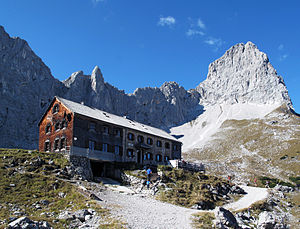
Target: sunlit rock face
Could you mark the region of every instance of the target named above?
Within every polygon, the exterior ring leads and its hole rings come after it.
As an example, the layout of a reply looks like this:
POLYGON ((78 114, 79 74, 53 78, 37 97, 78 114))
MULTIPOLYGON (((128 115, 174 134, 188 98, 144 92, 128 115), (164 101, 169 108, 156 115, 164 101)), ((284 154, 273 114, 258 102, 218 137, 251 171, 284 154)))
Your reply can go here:
POLYGON ((3 27, 0 26, 0 147, 14 147, 31 148, 36 146, 37 138, 37 124, 51 97, 62 91, 64 87, 62 83, 52 77, 50 70, 34 52, 32 51, 27 42, 19 38, 12 38, 5 32, 3 27))
POLYGON ((266 54, 258 50, 258 48, 251 42, 244 44, 237 44, 232 47, 220 58, 209 65, 209 69, 207 79, 198 85, 197 90, 201 95, 204 103, 213 104, 227 103, 231 104, 238 103, 277 104, 286 104, 291 105, 291 101, 282 77, 277 75, 276 71, 271 64, 266 54))

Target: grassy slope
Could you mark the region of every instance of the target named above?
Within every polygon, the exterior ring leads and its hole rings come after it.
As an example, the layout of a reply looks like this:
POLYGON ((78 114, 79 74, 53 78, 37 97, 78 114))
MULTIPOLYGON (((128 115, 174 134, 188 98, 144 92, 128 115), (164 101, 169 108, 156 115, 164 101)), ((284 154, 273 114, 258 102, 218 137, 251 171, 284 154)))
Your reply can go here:
POLYGON ((289 177, 296 177, 300 176, 300 168, 299 164, 300 152, 300 117, 297 116, 287 111, 283 108, 279 108, 263 119, 247 120, 228 120, 223 123, 219 132, 214 136, 214 140, 210 141, 204 148, 195 150, 184 155, 190 160, 201 160, 209 163, 211 171, 224 175, 230 173, 235 174, 236 178, 240 178, 244 181, 251 181, 254 177, 265 176, 281 179, 279 180, 289 181, 289 177), (217 166, 219 164, 222 166, 217 166))
POLYGON ((80 209, 92 207, 109 223, 103 227, 113 228, 119 223, 111 218, 108 212, 100 207, 97 203, 84 196, 76 190, 78 189, 70 183, 57 178, 49 172, 49 169, 59 169, 68 164, 67 160, 60 154, 42 153, 34 151, 30 153, 24 150, 4 149, 0 149, 0 220, 8 222, 9 217, 14 217, 16 212, 22 212, 33 220, 43 220, 47 221, 56 228, 66 228, 68 222, 64 220, 54 221, 61 210, 67 210, 74 211, 80 209), (42 165, 33 165, 38 158, 46 162, 42 165), (38 203, 42 200, 48 200, 50 205, 45 205, 38 203), (33 205, 37 203, 41 205, 42 209, 36 209, 33 205), (55 162, 49 166, 49 159, 55 162), (64 193, 66 197, 60 197, 60 193, 64 193), (50 213, 48 216, 41 213, 50 213), (46 166, 48 171, 44 170, 46 166))

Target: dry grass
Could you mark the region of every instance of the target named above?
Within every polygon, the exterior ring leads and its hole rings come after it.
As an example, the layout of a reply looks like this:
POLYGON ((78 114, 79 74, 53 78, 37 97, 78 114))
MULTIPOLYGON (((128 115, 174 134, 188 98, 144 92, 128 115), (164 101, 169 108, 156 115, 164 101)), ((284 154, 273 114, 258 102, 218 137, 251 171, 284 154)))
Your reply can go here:
POLYGON ((209 229, 214 228, 213 225, 213 221, 215 218, 213 213, 198 213, 193 215, 193 227, 196 228, 209 229))
POLYGON ((66 228, 69 222, 65 220, 58 220, 53 222, 61 211, 65 210, 74 211, 81 209, 90 207, 94 208, 103 219, 108 223, 104 226, 107 228, 122 228, 118 225, 123 225, 120 221, 113 219, 107 210, 103 208, 95 202, 84 196, 69 182, 59 179, 50 173, 45 173, 44 169, 46 165, 38 166, 29 165, 38 158, 48 163, 50 160, 54 161, 53 168, 62 168, 69 163, 61 154, 42 153, 35 151, 30 153, 26 150, 10 149, 0 149, 0 220, 6 220, 7 223, 10 217, 15 216, 15 211, 22 212, 33 220, 42 221, 48 221, 54 228, 66 228), (37 210, 33 205, 38 203, 42 208, 37 210), (48 205, 41 204, 42 200, 50 201, 48 205), (51 213, 50 217, 40 213, 51 213), (63 192, 64 197, 60 196, 63 192))
POLYGON ((172 170, 167 170, 163 171, 162 181, 167 185, 167 188, 160 191, 158 198, 162 201, 168 202, 174 204, 186 207, 191 207, 196 204, 200 202, 204 202, 208 209, 212 209, 216 206, 222 205, 226 202, 223 196, 219 196, 211 192, 209 187, 215 188, 224 185, 231 186, 227 181, 212 175, 206 175, 199 173, 194 173, 182 170, 183 169, 174 169, 172 170))

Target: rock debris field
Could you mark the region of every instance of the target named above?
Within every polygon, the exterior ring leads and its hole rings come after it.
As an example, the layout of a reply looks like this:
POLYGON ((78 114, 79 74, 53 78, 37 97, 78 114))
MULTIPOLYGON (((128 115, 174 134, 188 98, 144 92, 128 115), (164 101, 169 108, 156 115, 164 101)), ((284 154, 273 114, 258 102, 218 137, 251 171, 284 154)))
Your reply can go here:
MULTIPOLYGON (((169 228, 174 228, 187 229, 192 228, 192 220, 193 214, 206 211, 190 209, 158 201, 151 197, 144 194, 134 194, 132 190, 124 186, 106 184, 106 189, 97 184, 95 184, 94 194, 101 199, 101 205, 106 208, 108 208, 115 217, 120 219, 122 222, 127 223, 128 228, 142 229, 162 228, 160 229, 169 228)), ((227 207, 232 207, 236 210, 244 208, 259 200, 266 198, 268 194, 267 189, 251 187, 253 188, 242 187, 246 189, 248 193, 239 201, 235 202, 227 207), (254 195, 257 198, 253 198, 254 195)))

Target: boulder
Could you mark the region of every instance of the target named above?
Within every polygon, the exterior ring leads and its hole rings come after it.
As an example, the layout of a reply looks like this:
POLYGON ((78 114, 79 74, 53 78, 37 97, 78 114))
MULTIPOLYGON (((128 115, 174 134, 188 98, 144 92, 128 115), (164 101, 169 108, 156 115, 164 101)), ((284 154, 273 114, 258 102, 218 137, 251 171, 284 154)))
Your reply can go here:
POLYGON ((35 221, 30 220, 28 217, 21 217, 9 223, 8 228, 11 229, 29 228, 35 229, 33 228, 42 229, 52 229, 52 228, 48 222, 44 221, 37 222, 35 221))
POLYGON ((219 228, 233 228, 238 229, 240 228, 234 215, 228 210, 222 207, 217 207, 215 210, 215 217, 216 227, 219 228))
POLYGON ((80 209, 82 210, 76 210, 78 211, 74 212, 74 216, 75 218, 81 220, 79 221, 84 222, 87 215, 92 215, 91 212, 85 209, 80 209))
POLYGON ((257 226, 258 229, 284 229, 288 228, 286 224, 284 222, 283 218, 278 214, 275 215, 274 213, 265 211, 261 213, 260 212, 258 221, 257 226))

